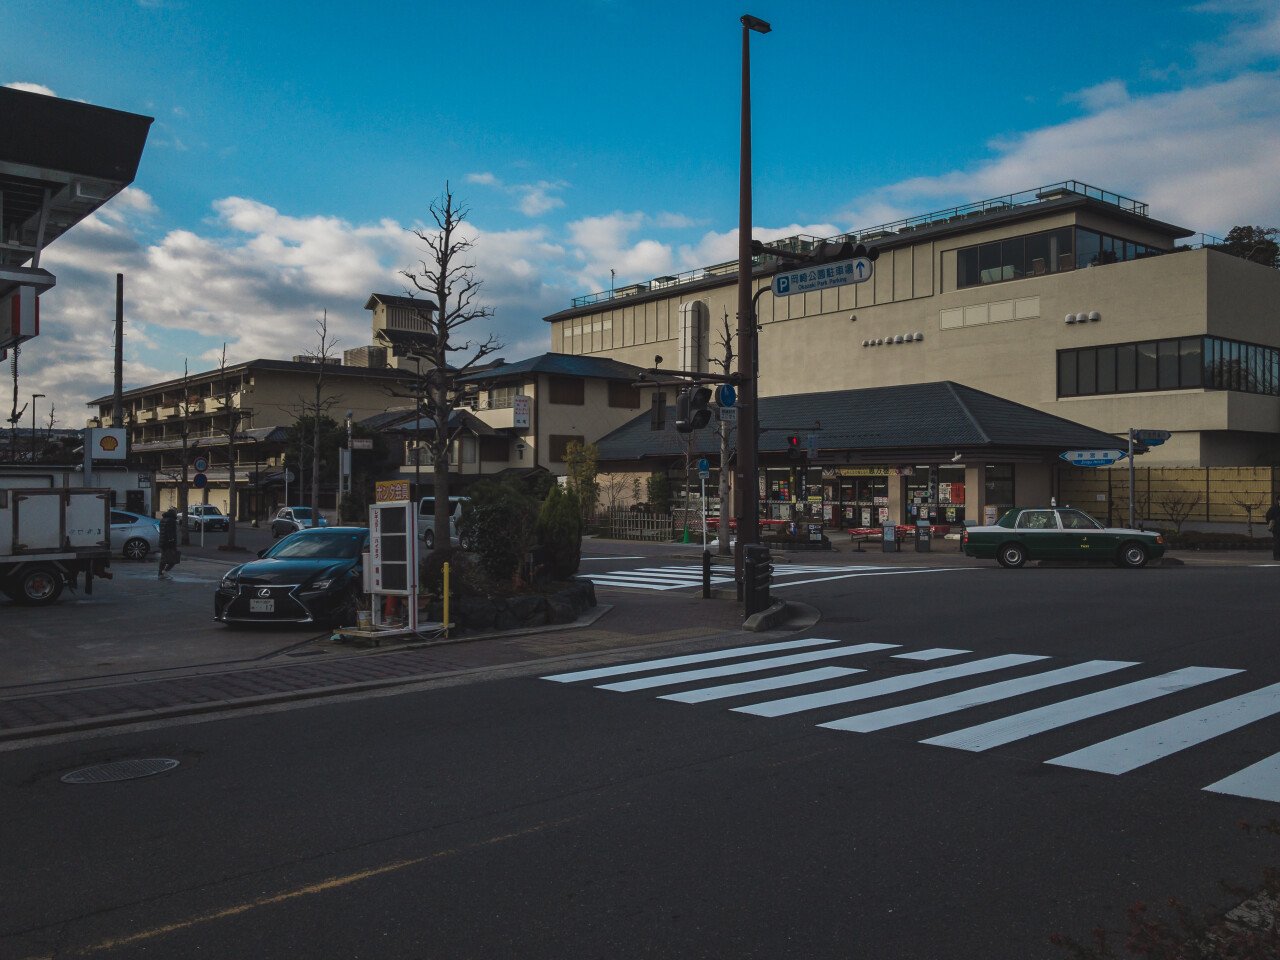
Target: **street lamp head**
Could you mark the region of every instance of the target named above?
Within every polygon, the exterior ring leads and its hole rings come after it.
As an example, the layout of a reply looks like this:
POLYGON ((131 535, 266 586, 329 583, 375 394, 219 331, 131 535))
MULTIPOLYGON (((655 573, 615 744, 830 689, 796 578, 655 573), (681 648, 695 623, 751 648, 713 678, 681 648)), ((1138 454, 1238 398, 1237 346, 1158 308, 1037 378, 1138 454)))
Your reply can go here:
POLYGON ((764 34, 771 32, 771 27, 769 23, 748 14, 742 16, 740 20, 744 27, 750 30, 764 34))
POLYGON ((41 398, 45 398, 47 396, 42 393, 33 393, 32 395, 33 399, 41 398))

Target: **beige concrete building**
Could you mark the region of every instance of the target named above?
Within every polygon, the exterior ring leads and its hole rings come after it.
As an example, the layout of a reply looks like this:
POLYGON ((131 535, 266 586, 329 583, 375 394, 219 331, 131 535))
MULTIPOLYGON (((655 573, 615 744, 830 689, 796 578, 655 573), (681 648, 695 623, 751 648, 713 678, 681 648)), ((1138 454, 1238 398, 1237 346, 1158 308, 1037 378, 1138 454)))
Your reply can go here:
MULTIPOLYGON (((304 415, 314 401, 318 366, 310 362, 259 359, 123 392, 123 405, 132 461, 153 473, 155 485, 154 508, 157 512, 177 503, 177 487, 182 476, 184 436, 189 477, 194 447, 209 459, 208 487, 191 491, 191 503, 212 503, 227 511, 229 498, 228 434, 234 420, 236 477, 241 517, 265 516, 273 503, 283 503, 285 496, 281 460, 285 447, 285 428, 304 415)), ((394 395, 393 388, 405 378, 398 370, 343 366, 333 362, 324 366, 324 414, 341 422, 349 409, 356 421, 412 402, 394 395)), ((114 398, 106 395, 91 402, 102 422, 109 422, 114 398)), ((329 488, 336 480, 336 472, 324 481, 329 488)), ((300 491, 296 486, 291 499, 296 502, 300 491)))
MULTIPOLYGON (((1274 480, 1280 453, 1280 271, 1232 256, 1187 229, 1155 219, 1141 202, 1071 181, 897 221, 833 239, 876 249, 871 277, 856 284, 835 265, 816 265, 765 252, 754 262, 753 285, 760 331, 761 503, 765 520, 801 519, 846 527, 927 518, 940 524, 978 520, 1007 505, 1041 503, 1067 492, 1072 474, 1049 436, 1067 437, 1030 414, 1047 414, 1085 427, 1089 448, 1124 448, 1129 427, 1171 431, 1170 441, 1141 453, 1141 468, 1262 467, 1274 480), (1021 423, 1021 436, 1002 431, 997 445, 963 387, 1011 404, 988 413, 994 424, 1021 423), (787 458, 782 430, 801 432, 814 453, 798 465, 787 458), (955 411, 919 402, 942 383, 963 400, 955 411), (858 408, 859 429, 834 430, 829 424, 858 408), (916 421, 947 427, 920 444, 916 421), (882 392, 918 386, 906 395, 882 392)), ((723 317, 737 313, 736 261, 577 298, 569 309, 549 316, 553 349, 574 355, 699 372, 713 371, 723 317)), ((609 469, 632 476, 638 468, 668 472, 678 489, 690 481, 689 456, 678 453, 667 407, 665 427, 641 417, 599 443, 609 469)), ((819 238, 793 237, 767 246, 802 256, 820 247, 819 238)), ((714 481, 719 459, 712 437, 699 437, 690 448, 709 458, 714 481)), ((1116 515, 1114 496, 1084 505, 1104 518, 1116 515)), ((668 386, 659 403, 671 404, 675 388, 668 386)), ((1107 489, 1118 488, 1127 478, 1117 475, 1107 489)))
MULTIPOLYGON (((1067 182, 887 224, 846 237, 879 249, 870 281, 777 298, 769 289, 775 275, 797 266, 772 256, 760 257, 754 270, 760 332, 760 395, 769 396, 951 380, 1116 435, 1133 427, 1171 430, 1173 438, 1144 456, 1143 465, 1247 466, 1280 462, 1280 272, 1212 248, 1190 230, 1152 218, 1145 204, 1076 182, 1067 182)), ((688 370, 706 370, 710 343, 724 313, 736 316, 736 262, 578 298, 569 309, 550 316, 552 350, 652 367, 656 354, 688 370)), ((771 246, 812 249, 817 238, 797 237, 771 246)))

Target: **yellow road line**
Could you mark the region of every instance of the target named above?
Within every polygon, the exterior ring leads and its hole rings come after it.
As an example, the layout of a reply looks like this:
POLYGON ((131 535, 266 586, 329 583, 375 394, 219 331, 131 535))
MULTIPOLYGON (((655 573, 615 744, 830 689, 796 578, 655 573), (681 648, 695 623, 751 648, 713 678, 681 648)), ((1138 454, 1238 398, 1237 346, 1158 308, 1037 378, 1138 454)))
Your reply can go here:
MULTIPOLYGON (((442 850, 423 857, 395 861, 382 866, 331 877, 316 883, 238 904, 227 908, 118 937, 109 938, 87 946, 69 949, 60 953, 59 957, 89 956, 161 937, 176 932, 247 913, 251 911, 308 896, 327 892, 382 875, 395 872, 430 861, 443 859, 465 852, 517 839, 557 827, 581 818, 573 817, 543 824, 523 830, 496 836, 459 848, 442 850)), ((53 955, 28 957, 23 960, 54 960, 53 955)))

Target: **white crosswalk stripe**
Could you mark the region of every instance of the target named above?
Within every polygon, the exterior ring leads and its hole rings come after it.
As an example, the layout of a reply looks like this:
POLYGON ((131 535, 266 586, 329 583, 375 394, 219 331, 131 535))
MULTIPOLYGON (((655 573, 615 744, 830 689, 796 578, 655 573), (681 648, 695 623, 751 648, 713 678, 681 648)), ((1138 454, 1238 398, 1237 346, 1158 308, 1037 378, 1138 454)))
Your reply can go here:
MULTIPOLYGON (((598 586, 662 591, 698 587, 702 585, 702 569, 700 565, 681 564, 661 567, 594 571, 579 574, 580 578, 589 580, 598 586)), ((943 572, 932 568, 887 568, 879 566, 853 565, 777 564, 773 571, 774 586, 799 586, 814 582, 858 576, 877 576, 910 573, 943 572), (790 577, 828 575, 816 580, 791 581, 790 577)), ((734 582, 732 569, 726 566, 713 566, 711 578, 712 586, 734 582)))
MULTIPOLYGON (((659 699, 691 704, 739 700, 786 688, 825 685, 812 692, 727 708, 760 717, 779 717, 824 709, 840 704, 903 695, 934 684, 958 681, 1047 661, 1049 657, 1025 654, 1003 654, 877 679, 860 678, 833 688, 829 684, 866 674, 865 666, 826 666, 798 671, 791 668, 824 660, 865 655, 898 648, 889 643, 844 644, 829 638, 809 638, 642 661, 543 677, 561 684, 633 676, 597 686, 616 692, 637 692, 753 673, 769 675, 658 694, 659 699)), ((924 739, 920 743, 980 753, 1106 715, 1117 714, 1116 722, 1124 726, 1123 711, 1140 703, 1164 703, 1163 698, 1245 672, 1240 669, 1191 666, 1063 699, 924 739)), ((1048 765, 1120 775, 1280 714, 1280 682, 1194 709, 1044 761, 1048 765)), ((1144 669, 1139 662, 1095 660, 1044 669, 943 695, 909 700, 840 719, 814 723, 829 730, 864 734, 938 718, 1007 700, 1041 694, 1050 696, 1061 686, 1144 669)), ((1200 789, 1215 793, 1280 803, 1280 756, 1278 752, 1223 778, 1200 789)), ((890 654, 900 661, 920 662, 969 655, 971 651, 933 646, 890 654)))

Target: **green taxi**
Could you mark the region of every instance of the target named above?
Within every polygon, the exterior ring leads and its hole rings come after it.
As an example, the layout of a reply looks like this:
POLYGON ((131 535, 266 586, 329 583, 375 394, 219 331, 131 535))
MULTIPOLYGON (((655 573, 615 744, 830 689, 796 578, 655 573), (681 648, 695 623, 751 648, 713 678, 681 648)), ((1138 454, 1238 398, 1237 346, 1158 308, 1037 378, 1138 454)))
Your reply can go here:
POLYGON ((1120 566, 1138 568, 1163 555, 1165 548, 1163 536, 1157 533, 1131 529, 1105 527, 1080 509, 1056 508, 1014 508, 1005 513, 995 525, 966 528, 962 536, 962 549, 967 556, 984 559, 993 559, 1006 568, 1022 567, 1028 560, 1110 560, 1120 566))

